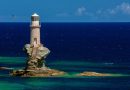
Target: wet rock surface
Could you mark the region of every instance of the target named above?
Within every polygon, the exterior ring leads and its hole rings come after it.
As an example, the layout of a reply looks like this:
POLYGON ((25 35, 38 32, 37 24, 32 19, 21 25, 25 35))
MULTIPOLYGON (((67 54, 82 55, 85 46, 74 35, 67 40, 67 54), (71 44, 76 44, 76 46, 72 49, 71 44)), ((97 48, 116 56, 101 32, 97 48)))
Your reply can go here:
POLYGON ((88 71, 77 74, 77 76, 113 76, 111 74, 103 73, 91 72, 86 72, 88 71))
POLYGON ((47 69, 41 69, 41 68, 38 70, 14 70, 11 74, 11 75, 16 76, 29 77, 45 77, 58 76, 62 76, 66 74, 65 72, 53 69, 45 68, 47 69))

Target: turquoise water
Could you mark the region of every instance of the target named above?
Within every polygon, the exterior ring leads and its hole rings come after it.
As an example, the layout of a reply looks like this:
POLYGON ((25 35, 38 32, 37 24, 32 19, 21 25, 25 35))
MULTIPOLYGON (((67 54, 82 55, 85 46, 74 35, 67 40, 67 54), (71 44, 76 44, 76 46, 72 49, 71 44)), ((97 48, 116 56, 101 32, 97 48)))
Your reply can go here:
MULTIPOLYGON (((52 68, 65 71, 70 74, 60 77, 36 78, 29 78, 15 77, 9 76, 10 70, 0 70, 0 90, 116 90, 114 89, 123 90, 130 90, 130 23, 108 23, 41 23, 42 27, 41 28, 41 42, 47 47, 51 50, 51 52, 46 61, 46 65, 52 68), (113 75, 109 77, 77 77, 74 75, 85 71, 93 71, 103 73, 110 73, 113 75)), ((0 56, 6 56, 4 57, 0 57, 0 66, 8 67, 10 68, 19 69, 24 68, 26 60, 26 53, 24 53, 22 49, 24 45, 30 42, 30 23, 1 23, 0 26, 1 30, 0 31, 0 56), (9 55, 11 57, 5 57, 9 55)))
MULTIPOLYGON (((114 89, 123 90, 130 90, 130 69, 129 65, 125 64, 106 63, 97 63, 78 61, 72 62, 74 61, 64 60, 57 60, 55 61, 46 63, 49 67, 61 70, 63 70, 69 73, 69 75, 67 75, 60 77, 55 77, 37 78, 33 78, 15 77, 9 76, 9 71, 11 70, 4 70, 0 71, 0 90, 116 90, 114 89), (113 74, 112 76, 108 77, 80 77, 74 76, 78 73, 82 72, 85 71, 94 71, 104 73, 109 73, 113 74)), ((0 57, 0 65, 2 66, 6 66, 10 68, 18 69, 20 68, 24 68, 26 60, 26 58, 22 57, 0 57)))

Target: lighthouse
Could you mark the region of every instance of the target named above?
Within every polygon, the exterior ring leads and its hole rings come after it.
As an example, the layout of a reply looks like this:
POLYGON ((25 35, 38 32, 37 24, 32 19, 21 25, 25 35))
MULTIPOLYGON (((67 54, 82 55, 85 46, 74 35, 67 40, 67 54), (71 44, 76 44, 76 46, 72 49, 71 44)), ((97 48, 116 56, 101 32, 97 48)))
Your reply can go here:
POLYGON ((31 17, 31 21, 30 30, 31 28, 30 37, 30 43, 32 47, 39 47, 41 43, 40 42, 40 26, 41 28, 40 22, 40 18, 38 14, 34 13, 31 17))
POLYGON ((38 14, 34 13, 31 17, 30 33, 30 44, 26 44, 24 48, 24 49, 27 53, 29 57, 28 56, 27 65, 25 69, 26 70, 33 70, 45 67, 45 59, 50 52, 50 50, 44 46, 43 45, 40 41, 40 26, 41 28, 40 21, 40 16, 38 14))
POLYGON ((45 64, 45 60, 47 56, 50 52, 50 51, 47 47, 43 46, 43 45, 40 41, 40 27, 41 27, 40 23, 40 19, 39 14, 38 16, 35 12, 31 17, 31 22, 30 29, 31 27, 30 34, 31 34, 30 37, 30 43, 25 45, 24 48, 24 52, 25 50, 28 56, 25 68, 23 69, 17 70, 13 70, 11 74, 11 75, 16 76, 30 77, 34 76, 35 77, 39 77, 54 76, 60 76, 66 73, 64 72, 48 68, 45 64))

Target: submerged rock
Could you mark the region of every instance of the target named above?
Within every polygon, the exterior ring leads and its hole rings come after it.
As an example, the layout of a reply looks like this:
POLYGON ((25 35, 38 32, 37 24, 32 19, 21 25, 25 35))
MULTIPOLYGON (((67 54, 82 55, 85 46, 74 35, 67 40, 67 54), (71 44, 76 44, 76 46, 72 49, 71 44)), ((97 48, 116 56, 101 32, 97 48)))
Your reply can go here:
POLYGON ((0 70, 12 70, 13 68, 4 67, 0 67, 0 70))
POLYGON ((110 74, 103 73, 91 72, 87 72, 87 71, 76 75, 79 76, 113 76, 110 74))

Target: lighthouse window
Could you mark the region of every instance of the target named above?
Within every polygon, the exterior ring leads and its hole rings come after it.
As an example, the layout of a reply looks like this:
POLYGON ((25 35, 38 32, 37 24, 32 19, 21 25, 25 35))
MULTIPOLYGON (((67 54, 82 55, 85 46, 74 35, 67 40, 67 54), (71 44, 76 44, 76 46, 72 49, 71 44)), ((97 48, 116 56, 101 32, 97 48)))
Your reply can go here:
POLYGON ((31 17, 32 21, 39 21, 39 17, 32 17, 32 19, 31 17))

